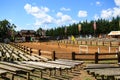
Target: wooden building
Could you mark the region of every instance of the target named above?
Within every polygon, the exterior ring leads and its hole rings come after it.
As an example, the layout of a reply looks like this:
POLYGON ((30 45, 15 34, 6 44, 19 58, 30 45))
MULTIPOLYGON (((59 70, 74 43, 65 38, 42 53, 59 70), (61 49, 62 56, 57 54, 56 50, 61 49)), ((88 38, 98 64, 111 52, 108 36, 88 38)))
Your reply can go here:
POLYGON ((108 35, 113 38, 120 38, 120 31, 111 31, 108 35))
POLYGON ((40 39, 38 37, 40 36, 37 36, 35 31, 33 30, 22 30, 18 32, 15 34, 15 42, 26 42, 35 41, 36 39, 40 39))

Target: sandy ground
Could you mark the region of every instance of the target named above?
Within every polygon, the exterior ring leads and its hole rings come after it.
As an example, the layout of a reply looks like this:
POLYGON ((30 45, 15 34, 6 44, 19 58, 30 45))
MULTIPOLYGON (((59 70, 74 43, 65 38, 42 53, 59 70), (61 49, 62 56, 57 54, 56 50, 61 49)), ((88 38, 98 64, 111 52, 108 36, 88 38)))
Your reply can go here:
MULTIPOLYGON (((67 44, 68 45, 60 43, 58 46, 58 43, 54 42, 42 42, 41 43, 39 42, 40 43, 36 42, 32 43, 34 42, 31 42, 27 43, 19 43, 21 44, 31 48, 44 50, 47 51, 55 51, 57 53, 67 53, 63 55, 65 56, 66 55, 70 55, 68 54, 74 52, 79 53, 79 45, 75 45, 67 44)), ((82 70, 80 70, 80 75, 79 76, 75 76, 72 80, 95 80, 95 78, 90 75, 88 75, 86 71, 82 70)), ((88 49, 89 53, 94 53, 98 51, 98 47, 100 47, 100 52, 108 52, 109 50, 109 48, 104 46, 89 46, 88 49)), ((116 48, 111 48, 112 50, 110 51, 115 52, 116 50, 116 48)))
MULTIPOLYGON (((56 53, 65 53, 63 52, 69 53, 74 52, 79 53, 80 47, 79 49, 79 45, 67 44, 68 45, 60 43, 58 46, 58 43, 54 42, 45 42, 39 43, 41 42, 37 43, 39 42, 32 42, 26 43, 28 42, 25 43, 20 43, 23 45, 36 49, 38 49, 50 51, 56 51, 56 53)), ((109 47, 108 46, 88 46, 88 52, 90 53, 94 53, 98 51, 98 47, 100 48, 100 52, 102 53, 105 52, 103 53, 108 52, 109 52, 109 47)), ((115 52, 116 50, 116 48, 115 47, 111 47, 111 52, 115 52)), ((86 49, 85 47, 84 49, 86 49)))

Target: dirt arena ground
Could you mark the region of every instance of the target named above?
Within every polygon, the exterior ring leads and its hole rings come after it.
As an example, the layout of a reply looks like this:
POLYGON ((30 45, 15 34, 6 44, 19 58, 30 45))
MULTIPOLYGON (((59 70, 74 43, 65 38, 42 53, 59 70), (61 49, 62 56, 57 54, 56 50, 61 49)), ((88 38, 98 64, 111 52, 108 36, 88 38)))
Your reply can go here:
MULTIPOLYGON (((19 43, 21 44, 28 47, 35 49, 39 49, 47 51, 56 51, 56 53, 65 53, 63 52, 68 53, 74 52, 79 53, 79 45, 69 44, 66 45, 66 44, 59 43, 59 46, 58 43, 54 42, 27 42, 25 43, 19 43)), ((88 46, 88 53, 94 53, 98 51, 98 47, 100 47, 100 52, 103 53, 108 53, 109 51, 109 46, 88 46)), ((116 51, 116 47, 111 47, 111 52, 115 52, 116 51)))
MULTIPOLYGON (((66 44, 68 45, 60 43, 58 47, 58 43, 54 42, 38 42, 40 43, 36 42, 30 42, 28 43, 19 43, 21 44, 28 47, 36 49, 39 49, 47 51, 55 51, 57 53, 67 53, 63 55, 70 55, 68 54, 74 52, 79 53, 79 45, 66 44)), ((72 80, 95 80, 95 78, 90 75, 87 74, 84 70, 80 70, 80 75, 79 76, 75 76, 72 80)), ((88 49, 89 53, 94 53, 98 51, 98 47, 100 47, 101 51, 99 52, 108 52, 108 47, 104 46, 89 46, 88 49)), ((115 52, 116 50, 116 48, 112 48, 111 52, 115 52)))

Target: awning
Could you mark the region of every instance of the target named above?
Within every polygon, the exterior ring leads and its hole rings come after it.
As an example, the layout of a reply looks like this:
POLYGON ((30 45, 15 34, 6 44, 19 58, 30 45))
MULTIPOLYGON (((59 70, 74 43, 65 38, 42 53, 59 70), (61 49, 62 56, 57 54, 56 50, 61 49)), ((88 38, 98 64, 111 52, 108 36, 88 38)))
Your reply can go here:
POLYGON ((116 35, 120 35, 120 31, 111 31, 108 35, 112 36, 116 35))

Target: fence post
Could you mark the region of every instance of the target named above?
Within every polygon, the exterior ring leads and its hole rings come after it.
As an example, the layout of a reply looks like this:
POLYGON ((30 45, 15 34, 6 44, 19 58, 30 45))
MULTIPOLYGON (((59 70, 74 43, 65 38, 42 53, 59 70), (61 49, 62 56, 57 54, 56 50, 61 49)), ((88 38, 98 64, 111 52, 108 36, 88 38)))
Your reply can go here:
POLYGON ((95 64, 98 64, 98 52, 95 52, 95 64))
POLYGON ((25 45, 23 51, 25 52, 25 45))
POLYGON ((52 54, 52 60, 55 61, 55 51, 53 51, 52 54))
POLYGON ((30 55, 32 55, 32 48, 30 48, 30 55))
POLYGON ((103 47, 104 45, 104 40, 103 42, 103 47))
POLYGON ((120 52, 117 53, 118 59, 118 63, 120 63, 120 52))
POLYGON ((40 57, 41 53, 41 49, 38 50, 38 54, 40 57))
POLYGON ((112 45, 111 40, 109 44, 111 48, 111 43, 112 45))
POLYGON ((72 52, 72 60, 75 60, 75 52, 72 52))

